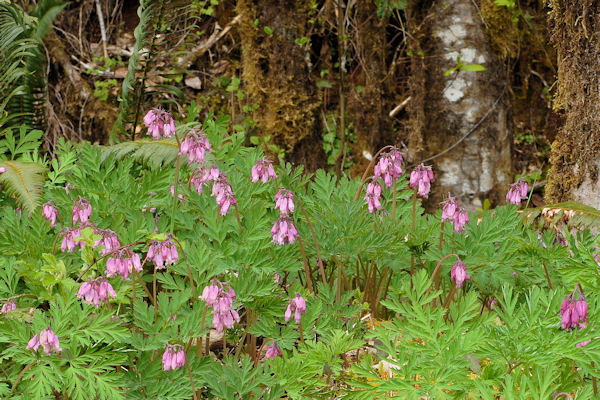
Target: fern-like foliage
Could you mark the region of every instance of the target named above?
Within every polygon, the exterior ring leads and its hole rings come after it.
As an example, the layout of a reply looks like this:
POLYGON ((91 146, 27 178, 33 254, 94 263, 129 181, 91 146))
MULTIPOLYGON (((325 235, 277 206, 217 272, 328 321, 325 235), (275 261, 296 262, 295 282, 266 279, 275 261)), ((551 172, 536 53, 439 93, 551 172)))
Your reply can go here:
POLYGON ((137 160, 154 166, 158 166, 172 162, 176 159, 179 151, 179 147, 174 139, 168 139, 154 140, 150 139, 141 139, 134 141, 123 142, 113 145, 101 147, 103 161, 111 155, 117 159, 121 159, 127 156, 132 157, 137 160))
POLYGON ((111 134, 111 141, 115 142, 118 134, 126 134, 133 139, 145 109, 155 107, 157 103, 173 104, 175 99, 183 99, 183 91, 176 86, 166 83, 172 81, 173 76, 180 72, 176 70, 176 55, 185 51, 186 45, 194 39, 192 33, 197 18, 194 4, 198 1, 190 0, 141 0, 138 10, 140 21, 134 32, 135 42, 133 51, 129 61, 127 74, 123 82, 119 115, 111 134))
POLYGON ((0 167, 6 168, 6 171, 0 175, 0 183, 5 187, 9 194, 13 195, 26 212, 33 212, 41 203, 43 186, 44 186, 46 171, 45 167, 35 162, 11 161, 0 162, 0 167))
POLYGON ((43 37, 50 28, 56 16, 67 4, 59 0, 44 0, 38 3, 31 15, 26 14, 19 6, 6 1, 0 0, 0 92, 7 95, 0 101, 0 136, 16 124, 25 124, 32 127, 43 127, 45 122, 45 115, 44 106, 47 96, 47 87, 45 70, 46 60, 42 42, 43 37))

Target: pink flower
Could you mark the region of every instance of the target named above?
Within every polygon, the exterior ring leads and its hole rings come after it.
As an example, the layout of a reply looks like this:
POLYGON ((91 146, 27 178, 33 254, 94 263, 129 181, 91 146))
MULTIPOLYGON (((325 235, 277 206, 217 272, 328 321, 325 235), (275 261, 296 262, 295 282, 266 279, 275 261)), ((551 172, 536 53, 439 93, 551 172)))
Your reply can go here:
POLYGON ((116 298, 117 296, 112 286, 104 276, 99 278, 90 280, 81 285, 76 296, 81 299, 84 299, 84 303, 88 304, 92 304, 96 307, 98 307, 100 302, 109 302, 109 297, 116 298))
POLYGON ((293 200, 293 193, 286 189, 280 189, 277 193, 275 197, 275 208, 280 210, 281 215, 285 215, 293 213, 295 209, 295 206, 293 200))
POLYGON ((587 324, 586 323, 588 307, 587 303, 583 294, 576 288, 576 290, 570 294, 566 296, 561 305, 561 310, 559 314, 561 315, 561 328, 565 330, 569 330, 576 327, 585 328, 587 324), (575 295, 579 296, 577 300, 575 300, 575 295))
POLYGON ((78 220, 84 223, 88 221, 92 211, 92 207, 86 199, 80 197, 78 201, 75 202, 72 213, 72 220, 74 226, 78 221, 78 220))
POLYGON ((203 292, 200 298, 204 300, 207 306, 213 308, 213 326, 217 332, 222 332, 224 328, 231 329, 234 325, 234 321, 239 323, 240 320, 239 315, 233 307, 233 301, 236 297, 235 292, 227 282, 222 283, 222 282, 215 280, 213 284, 204 288, 203 292))
POLYGON ((275 173, 274 168, 270 160, 266 158, 257 161, 255 166, 252 167, 251 172, 252 177, 251 181, 255 183, 261 180, 264 184, 270 179, 275 180, 277 177, 275 173))
POLYGON ((168 237, 165 241, 158 241, 154 240, 150 241, 149 249, 147 254, 147 258, 153 260, 156 269, 164 269, 168 265, 172 264, 178 261, 178 253, 177 248, 174 242, 168 237))
POLYGON ((442 215, 442 222, 448 220, 452 221, 456 212, 458 205, 456 199, 449 194, 448 193, 448 197, 446 201, 441 204, 443 204, 442 215))
POLYGON ((80 228, 67 228, 62 232, 63 238, 61 245, 61 251, 63 252, 67 251, 71 252, 75 251, 75 248, 78 244, 82 250, 86 243, 82 240, 80 241, 75 241, 75 239, 81 236, 80 228))
POLYGON ((139 255, 130 250, 130 248, 126 247, 113 252, 107 260, 106 267, 106 277, 113 277, 120 274, 122 280, 129 280, 129 274, 133 272, 134 270, 138 272, 142 270, 141 262, 139 255))
POLYGON ((266 348, 265 358, 270 359, 280 356, 278 357, 282 357, 282 353, 279 347, 276 342, 274 342, 266 348))
POLYGON ((512 184, 506 196, 506 201, 516 205, 520 205, 521 201, 522 200, 527 198, 528 190, 528 185, 522 178, 513 184, 512 184))
POLYGON ((0 167, 0 174, 2 174, 6 172, 7 170, 7 168, 5 167, 0 167))
POLYGON ((367 203, 369 212, 373 214, 377 211, 381 209, 381 204, 380 200, 382 189, 380 184, 374 181, 375 182, 371 182, 367 185, 366 194, 364 198, 367 203))
POLYGON ((205 153, 212 150, 210 143, 207 137, 203 134, 201 130, 196 130, 196 129, 189 132, 181 143, 180 154, 188 154, 188 159, 189 163, 200 163, 204 162, 205 158, 205 153))
POLYGON ((46 220, 50 222, 52 228, 56 226, 56 219, 58 215, 58 211, 56 207, 55 208, 51 201, 45 203, 42 209, 42 213, 46 220))
POLYGON ((0 310, 0 314, 5 314, 16 309, 16 304, 14 300, 13 299, 9 299, 6 303, 5 302, 0 310))
POLYGON ((213 185, 212 195, 215 196, 216 201, 220 208, 220 214, 225 215, 227 214, 231 206, 237 204, 234 195, 232 188, 227 179, 225 175, 221 172, 216 180, 213 185))
POLYGON ((497 300, 496 298, 488 297, 486 300, 485 304, 487 308, 491 311, 493 311, 497 302, 497 300))
POLYGON ((173 117, 167 112, 161 109, 152 109, 145 115, 144 119, 144 123, 148 128, 147 134, 152 136, 156 140, 162 137, 166 137, 167 138, 173 136, 175 133, 175 125, 173 117))
POLYGON ((28 343, 26 349, 32 349, 36 351, 42 346, 46 355, 50 355, 53 352, 61 352, 62 350, 60 347, 58 338, 49 326, 47 329, 42 330, 31 339, 28 343))
POLYGON ((399 176, 403 174, 402 168, 402 161, 403 163, 402 155, 398 151, 396 147, 393 147, 389 152, 381 154, 380 158, 374 169, 374 176, 377 178, 382 178, 386 187, 391 188, 393 181, 398 179, 399 176))
POLYGON ((194 185, 195 188, 199 195, 201 195, 203 191, 203 186, 207 185, 211 181, 215 181, 220 177, 220 172, 216 165, 213 165, 210 169, 203 166, 199 167, 194 170, 190 179, 190 184, 194 185))
MULTIPOLYGON (((170 189, 171 197, 174 197, 175 195, 175 189, 174 185, 170 185, 170 189)), ((179 193, 177 193, 177 197, 181 200, 182 200, 186 197, 183 194, 179 193)))
POLYGON ((162 358, 163 370, 165 371, 179 369, 183 369, 184 363, 185 365, 186 358, 183 346, 178 344, 174 345, 167 344, 165 351, 162 358))
POLYGON ((275 222, 271 230, 272 240, 275 243, 279 245, 289 244, 293 244, 295 242, 295 238, 299 236, 298 232, 294 224, 292 219, 287 215, 283 215, 277 220, 275 222))
POLYGON ((465 229, 465 225, 469 222, 469 216, 467 212, 462 208, 460 208, 459 211, 455 212, 454 215, 453 220, 454 228, 454 232, 460 233, 464 233, 465 229))
POLYGON ((68 181, 65 186, 65 190, 66 194, 69 194, 71 189, 75 189, 76 187, 70 183, 68 181))
POLYGON ((102 230, 98 233, 103 237, 95 242, 94 247, 102 246, 103 247, 99 252, 104 256, 117 249, 121 246, 121 244, 116 233, 109 229, 105 229, 107 230, 102 230))
POLYGON ((431 183, 434 179, 433 171, 431 166, 425 166, 421 163, 416 169, 411 172, 410 179, 410 184, 411 188, 417 190, 417 194, 422 197, 427 198, 431 188, 430 181, 431 183))
POLYGON ((304 298, 298 293, 296 293, 296 297, 290 300, 284 316, 287 323, 290 319, 293 311, 296 324, 300 324, 301 320, 301 315, 306 313, 306 304, 304 298))
POLYGON ((466 271, 467 267, 460 259, 454 265, 451 270, 451 280, 455 282, 457 290, 460 286, 461 288, 465 280, 469 281, 470 279, 466 271))

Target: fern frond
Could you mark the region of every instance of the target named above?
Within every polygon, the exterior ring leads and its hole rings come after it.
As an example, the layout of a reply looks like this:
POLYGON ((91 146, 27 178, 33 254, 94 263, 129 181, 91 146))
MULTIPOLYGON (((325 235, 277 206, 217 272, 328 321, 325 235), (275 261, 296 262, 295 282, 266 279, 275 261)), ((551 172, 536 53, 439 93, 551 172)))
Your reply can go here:
POLYGON ((5 167, 6 171, 0 175, 0 183, 5 187, 9 194, 14 195, 18 203, 29 213, 33 212, 41 203, 42 199, 42 190, 44 186, 46 173, 46 168, 39 164, 31 162, 13 161, 0 162, 0 167, 5 167))
POLYGON ((173 162, 176 158, 179 152, 179 148, 175 140, 171 139, 154 140, 150 139, 140 139, 138 140, 119 143, 114 145, 101 147, 103 161, 112 154, 116 159, 120 159, 129 156, 139 161, 151 164, 155 166, 159 166, 173 162))

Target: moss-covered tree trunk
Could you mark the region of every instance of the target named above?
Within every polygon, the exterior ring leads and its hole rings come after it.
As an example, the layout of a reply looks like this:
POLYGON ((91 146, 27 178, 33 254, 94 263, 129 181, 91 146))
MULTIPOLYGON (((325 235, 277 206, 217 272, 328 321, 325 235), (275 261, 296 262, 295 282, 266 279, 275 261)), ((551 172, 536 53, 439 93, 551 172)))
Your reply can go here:
POLYGON ((325 159, 317 113, 320 102, 316 86, 312 80, 307 62, 308 55, 303 47, 294 42, 298 39, 306 37, 310 2, 303 0, 238 0, 237 11, 242 15, 240 35, 242 40, 242 80, 249 105, 259 105, 252 117, 256 122, 257 133, 261 136, 270 136, 275 145, 285 148, 287 160, 304 164, 307 169, 312 170, 322 166, 325 159))
POLYGON ((483 21, 475 3, 471 0, 434 0, 432 8, 427 10, 435 16, 428 25, 429 35, 423 46, 426 71, 425 78, 424 119, 422 137, 425 150, 422 157, 416 157, 415 162, 431 156, 437 173, 436 186, 431 201, 436 204, 448 191, 458 197, 465 206, 471 209, 482 206, 485 199, 490 199, 494 205, 501 201, 511 180, 510 129, 510 110, 506 74, 490 48, 483 21), (478 64, 486 67, 486 71, 470 71, 464 66, 478 64), (448 74, 444 73, 454 68, 458 70, 448 74))
POLYGON ((555 108, 566 112, 565 124, 552 146, 551 167, 546 188, 546 201, 555 202, 572 199, 600 209, 600 40, 598 33, 600 26, 600 2, 589 0, 553 0, 551 4, 552 10, 549 21, 552 33, 552 39, 558 50, 559 82, 555 108))

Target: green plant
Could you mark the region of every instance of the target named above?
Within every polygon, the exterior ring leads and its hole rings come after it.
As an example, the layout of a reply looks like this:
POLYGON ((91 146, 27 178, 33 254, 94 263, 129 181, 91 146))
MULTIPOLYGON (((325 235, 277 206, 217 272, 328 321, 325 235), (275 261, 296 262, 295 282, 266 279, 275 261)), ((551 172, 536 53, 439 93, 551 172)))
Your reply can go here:
POLYGON ((462 61, 460 56, 457 56, 456 64, 457 65, 445 71, 443 75, 448 76, 454 72, 465 71, 475 72, 479 72, 486 71, 486 69, 483 65, 479 64, 467 64, 466 62, 462 61))

